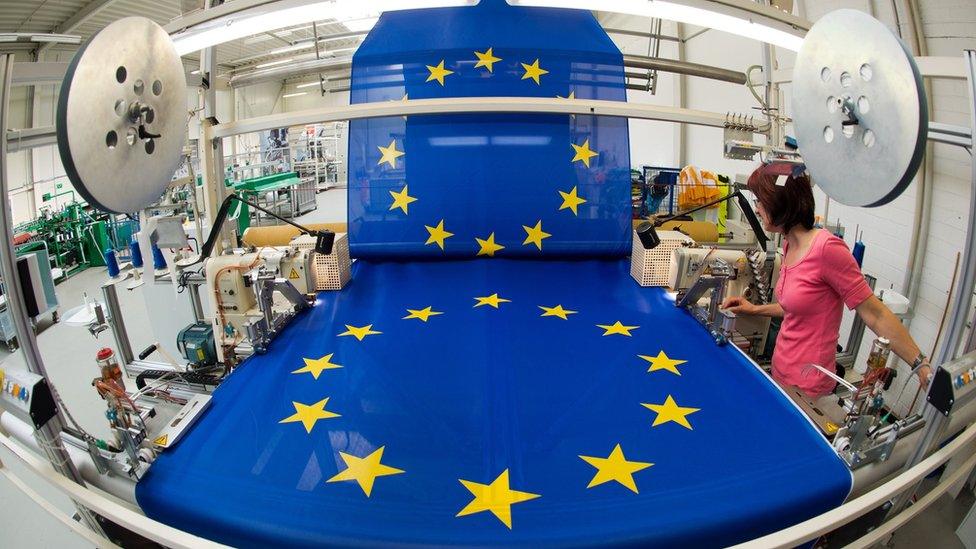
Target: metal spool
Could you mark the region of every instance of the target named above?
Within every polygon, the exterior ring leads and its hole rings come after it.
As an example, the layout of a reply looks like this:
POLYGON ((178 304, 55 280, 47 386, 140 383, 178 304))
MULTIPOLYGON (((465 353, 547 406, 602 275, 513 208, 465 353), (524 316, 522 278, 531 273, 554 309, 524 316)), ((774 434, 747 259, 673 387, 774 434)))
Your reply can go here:
POLYGON ((92 37, 77 53, 68 68, 61 89, 56 116, 56 124, 59 152, 66 173, 77 191, 92 205, 102 210, 119 213, 134 212, 154 202, 168 186, 179 163, 186 136, 187 108, 186 102, 187 92, 183 65, 167 33, 153 21, 140 17, 127 17, 114 22, 92 37))
POLYGON ((906 189, 920 166, 927 138, 928 116, 921 76, 912 56, 903 43, 883 24, 863 12, 845 9, 832 12, 821 18, 808 33, 796 60, 793 77, 794 123, 799 149, 814 181, 832 198, 847 205, 867 207, 879 206, 894 200, 906 189))

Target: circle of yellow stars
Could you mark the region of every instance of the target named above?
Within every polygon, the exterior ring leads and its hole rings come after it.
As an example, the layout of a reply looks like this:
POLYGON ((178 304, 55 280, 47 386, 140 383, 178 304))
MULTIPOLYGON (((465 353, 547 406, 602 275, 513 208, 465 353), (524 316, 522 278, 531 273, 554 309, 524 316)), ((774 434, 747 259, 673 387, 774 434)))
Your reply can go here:
MULTIPOLYGON (((543 497, 539 494, 512 488, 509 469, 504 469, 498 476, 486 483, 468 479, 457 479, 473 498, 455 515, 461 517, 488 511, 510 530, 513 526, 511 506, 543 497)), ((595 469, 594 473, 585 489, 591 489, 610 483, 617 483, 633 493, 640 493, 635 474, 653 467, 654 463, 630 459, 625 454, 621 444, 616 442, 606 457, 580 454, 578 458, 595 469)), ((379 447, 361 456, 339 451, 344 468, 328 479, 325 483, 355 482, 367 498, 371 496, 376 480, 381 477, 404 474, 408 472, 383 462, 385 446, 379 447)), ((655 428, 671 423, 688 430, 694 429, 688 417, 701 410, 699 408, 679 405, 672 394, 667 394, 662 402, 640 403, 642 407, 655 414, 650 428, 655 428)), ((295 412, 278 423, 301 423, 307 433, 311 434, 318 421, 341 417, 339 413, 326 409, 330 397, 326 397, 312 404, 292 402, 295 412)), ((648 365, 647 374, 661 371, 680 376, 679 366, 686 364, 686 360, 672 358, 662 349, 655 355, 636 355, 648 365)), ((291 372, 296 375, 309 374, 317 381, 325 371, 344 368, 334 361, 334 352, 318 358, 303 358, 304 366, 291 372)), ((595 324, 602 332, 602 337, 613 336, 631 337, 640 326, 624 324, 620 319, 608 324, 595 324)), ((536 306, 541 312, 540 317, 551 317, 565 322, 580 312, 560 304, 536 306)), ((498 309, 514 301, 495 292, 489 295, 474 297, 474 308, 498 309)), ((354 337, 360 342, 371 336, 380 335, 384 332, 373 329, 373 324, 358 326, 345 324, 346 330, 336 335, 354 337)), ((426 323, 433 317, 445 314, 428 305, 421 308, 406 308, 407 315, 401 318, 408 321, 415 320, 426 323)))
MULTIPOLYGON (((543 219, 537 219, 533 225, 526 224, 521 226, 526 235, 521 246, 534 247, 541 252, 544 246, 544 240, 554 236, 543 229, 543 219)), ((435 246, 445 252, 447 240, 456 234, 445 228, 445 218, 432 225, 423 225, 428 233, 424 245, 435 246)), ((578 187, 574 186, 567 190, 557 189, 561 202, 557 211, 568 210, 575 216, 579 216, 579 208, 588 201, 579 195, 578 187)), ((388 211, 400 210, 404 216, 409 215, 409 206, 420 199, 409 194, 409 187, 405 182, 400 190, 388 190, 392 200, 388 211)), ((394 138, 387 147, 377 146, 380 155, 377 166, 385 165, 394 170, 398 169, 398 160, 407 155, 394 138)), ((484 69, 490 74, 494 74, 494 65, 504 60, 496 54, 490 45, 482 51, 474 51, 474 69, 484 69)), ((483 238, 476 236, 474 240, 478 246, 476 256, 493 257, 507 247, 497 241, 493 231, 483 238)), ((537 57, 530 63, 522 61, 518 63, 522 68, 521 80, 528 80, 541 86, 541 78, 549 72, 537 57)), ((445 67, 446 59, 440 59, 435 65, 425 65, 428 72, 425 82, 444 86, 446 79, 457 72, 445 67)), ((580 162, 589 169, 591 160, 600 154, 591 148, 588 137, 582 144, 570 143, 573 153, 570 163, 580 162)), ((556 95, 561 99, 575 99, 575 91, 570 90, 566 97, 556 95)), ((401 101, 409 100, 406 93, 401 101)))
MULTIPOLYGON (((511 488, 509 469, 505 469, 487 484, 459 478, 460 483, 474 498, 455 515, 459 517, 490 511, 506 528, 512 529, 512 505, 538 499, 542 495, 511 488)), ((650 462, 628 460, 620 444, 616 443, 607 457, 581 455, 577 456, 596 470, 587 486, 587 490, 614 481, 634 493, 639 493, 634 475, 653 466, 650 462)), ((354 481, 369 499, 377 478, 405 474, 405 470, 382 463, 385 446, 380 446, 362 457, 338 451, 345 468, 328 479, 326 483, 354 481)), ((651 428, 672 422, 688 430, 694 429, 687 417, 701 409, 679 405, 669 393, 662 403, 639 403, 655 414, 651 428)), ((309 435, 318 421, 341 417, 338 413, 326 409, 330 396, 311 404, 291 402, 295 412, 278 423, 301 423, 309 435)), ((344 368, 333 362, 333 352, 316 359, 304 358, 304 366, 291 372, 298 375, 308 373, 317 381, 324 371, 344 368)), ((665 371, 680 376, 679 366, 688 361, 670 358, 663 349, 656 356, 637 355, 649 364, 647 372, 665 371)), ((578 186, 565 190, 557 189, 561 202, 557 211, 569 210, 576 217, 587 200, 579 194, 578 186)), ((534 225, 522 225, 525 235, 522 246, 534 246, 542 252, 544 240, 553 236, 543 229, 543 219, 537 219, 534 225)), ((420 199, 409 194, 409 187, 405 182, 400 190, 389 190, 392 200, 388 211, 400 210, 403 215, 409 215, 409 206, 420 199)), ((397 169, 397 160, 407 155, 394 138, 387 147, 378 146, 380 157, 376 165, 397 169)), ((443 251, 447 240, 455 235, 445 228, 445 220, 441 219, 434 225, 424 225, 428 235, 425 245, 435 245, 443 251)), ((586 169, 599 153, 591 149, 588 137, 580 144, 570 142, 573 152, 571 163, 580 162, 586 169)), ((604 336, 631 337, 640 326, 624 324, 620 319, 610 324, 596 324, 604 336)), ((474 238, 479 247, 477 256, 493 257, 507 247, 495 241, 495 232, 491 232, 484 238, 474 238)), ((524 72, 520 78, 541 85, 541 77, 549 73, 536 57, 531 63, 519 62, 524 72)), ((368 337, 383 334, 370 324, 355 326, 347 324, 338 337, 351 336, 361 342, 368 337)), ((456 72, 445 67, 445 60, 441 59, 436 65, 426 65, 428 76, 426 82, 444 86, 446 78, 456 72)), ((482 51, 475 51, 475 69, 482 68, 493 74, 494 64, 504 60, 496 55, 491 46, 482 51)), ((407 308, 402 320, 417 320, 426 324, 432 317, 445 314, 429 305, 418 309, 407 308)), ((551 317, 565 321, 579 312, 557 304, 551 306, 539 305, 540 317, 551 317)), ((496 293, 475 298, 474 308, 484 307, 496 309, 513 301, 496 293)), ((575 92, 571 91, 564 99, 575 99, 575 92)))

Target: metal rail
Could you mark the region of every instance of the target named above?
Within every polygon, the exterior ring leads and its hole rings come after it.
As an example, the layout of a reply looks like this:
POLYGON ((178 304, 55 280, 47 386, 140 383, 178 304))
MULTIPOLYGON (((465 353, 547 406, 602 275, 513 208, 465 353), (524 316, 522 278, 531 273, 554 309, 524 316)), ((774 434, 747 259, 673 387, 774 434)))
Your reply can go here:
MULTIPOLYGON (((786 529, 734 546, 741 549, 785 549, 799 546, 850 522, 870 512, 899 494, 911 489, 922 479, 976 440, 976 424, 972 424, 951 442, 927 458, 890 481, 863 495, 832 510, 786 529)), ((936 500, 923 498, 903 513, 912 512, 916 514, 936 500)), ((938 489, 946 490, 943 485, 949 486, 955 483, 958 479, 954 474, 943 480, 938 489)), ((972 456, 961 469, 968 472, 976 462, 972 456)), ((900 515, 891 518, 900 524, 908 520, 900 515)), ((867 538, 873 537, 869 533, 867 538)))
POLYGON ((568 114, 606 116, 684 123, 722 128, 726 122, 726 114, 674 107, 601 100, 510 97, 478 97, 474 98, 455 98, 397 101, 326 107, 267 115, 220 124, 213 127, 211 138, 216 139, 282 127, 301 126, 316 123, 409 115, 431 114, 484 113, 568 114))
POLYGON ((53 470, 51 466, 35 456, 6 435, 0 434, 0 445, 6 448, 16 457, 47 483, 77 502, 135 533, 174 549, 216 548, 227 547, 194 535, 153 520, 94 491, 71 482, 53 470))

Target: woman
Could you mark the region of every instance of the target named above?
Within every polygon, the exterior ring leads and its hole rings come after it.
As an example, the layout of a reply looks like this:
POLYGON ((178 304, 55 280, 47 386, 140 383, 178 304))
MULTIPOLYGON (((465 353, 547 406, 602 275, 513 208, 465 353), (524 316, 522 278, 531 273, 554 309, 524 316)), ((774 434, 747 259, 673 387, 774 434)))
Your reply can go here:
POLYGON ((890 340, 893 353, 911 365, 925 387, 931 372, 928 361, 902 324, 872 292, 845 242, 827 231, 813 228, 815 204, 810 180, 806 175, 788 177, 784 184, 777 184, 777 176, 765 165, 752 173, 747 187, 757 198, 757 211, 767 231, 784 234, 784 257, 775 290, 776 303, 756 305, 741 297, 729 297, 721 306, 739 315, 757 315, 783 318, 772 359, 772 375, 780 384, 796 386, 812 398, 828 395, 836 385, 834 380, 809 364, 816 364, 835 372, 835 356, 843 305, 855 310, 874 333, 890 340))

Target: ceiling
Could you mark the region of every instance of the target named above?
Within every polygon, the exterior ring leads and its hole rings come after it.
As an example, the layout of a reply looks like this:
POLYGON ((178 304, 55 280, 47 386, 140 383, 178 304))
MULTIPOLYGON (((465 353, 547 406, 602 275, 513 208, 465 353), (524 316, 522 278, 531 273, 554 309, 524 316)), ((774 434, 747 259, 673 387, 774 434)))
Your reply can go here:
MULTIPOLYGON (((129 16, 146 16, 163 26, 185 14, 200 9, 201 0, 0 0, 0 33, 51 33, 77 35, 84 41, 113 21, 129 16)), ((350 28, 340 22, 331 19, 317 22, 314 31, 311 24, 301 25, 232 41, 217 48, 221 76, 230 76, 247 72, 267 63, 283 64, 315 57, 313 35, 316 30, 319 37, 350 32, 350 28)), ((361 40, 363 36, 355 36, 319 43, 323 56, 348 56, 361 40)), ((43 50, 42 61, 66 61, 78 46, 53 43, 43 50)), ((599 14, 600 21, 608 28, 623 28, 626 16, 599 14)), ((614 35, 614 39, 622 49, 636 41, 647 43, 646 38, 614 35)), ((0 43, 0 51, 7 49, 30 51, 38 46, 21 43, 0 43)), ((195 54, 184 58, 189 71, 197 62, 195 54)))

